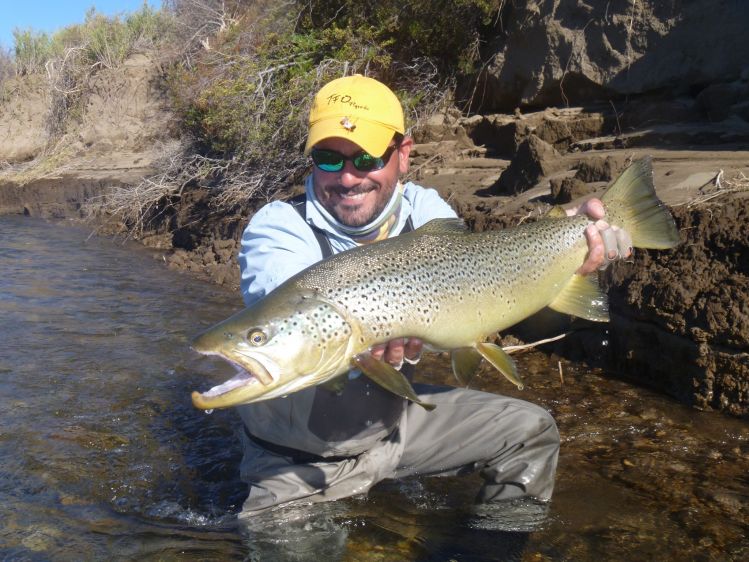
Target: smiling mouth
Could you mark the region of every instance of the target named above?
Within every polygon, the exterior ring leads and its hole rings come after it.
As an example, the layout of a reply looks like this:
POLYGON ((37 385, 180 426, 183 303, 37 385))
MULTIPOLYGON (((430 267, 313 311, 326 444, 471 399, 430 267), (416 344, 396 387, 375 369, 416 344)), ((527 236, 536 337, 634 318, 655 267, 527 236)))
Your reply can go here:
POLYGON ((334 188, 333 193, 342 199, 348 199, 359 200, 364 199, 367 195, 375 190, 373 186, 367 187, 360 186, 352 189, 346 189, 339 186, 334 188))
POLYGON ((363 200, 366 196, 368 192, 363 192, 361 193, 340 195, 341 199, 356 200, 363 200))

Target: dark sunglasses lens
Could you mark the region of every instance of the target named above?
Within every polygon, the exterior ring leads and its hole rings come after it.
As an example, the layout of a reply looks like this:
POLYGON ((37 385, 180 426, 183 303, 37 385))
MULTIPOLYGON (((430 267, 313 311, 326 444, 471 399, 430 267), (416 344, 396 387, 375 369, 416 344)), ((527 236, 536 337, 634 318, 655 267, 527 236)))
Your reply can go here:
POLYGON ((328 172, 336 172, 341 170, 344 165, 344 158, 341 154, 334 151, 319 149, 315 149, 311 151, 312 159, 315 165, 322 170, 328 172))
POLYGON ((353 162, 356 169, 360 171, 370 171, 384 167, 384 163, 382 159, 371 155, 365 152, 363 152, 354 157, 353 162))

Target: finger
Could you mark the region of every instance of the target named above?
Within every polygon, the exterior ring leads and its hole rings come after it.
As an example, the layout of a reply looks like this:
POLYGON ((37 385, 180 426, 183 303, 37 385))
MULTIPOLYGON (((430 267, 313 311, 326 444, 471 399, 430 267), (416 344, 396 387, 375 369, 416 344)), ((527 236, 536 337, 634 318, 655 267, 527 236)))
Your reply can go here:
POLYGON ((620 256, 625 259, 631 256, 633 252, 633 246, 631 237, 627 231, 623 229, 615 229, 618 247, 620 256))
POLYGON ((594 220, 602 219, 605 215, 605 209, 603 204, 601 200, 597 198, 591 198, 585 203, 581 209, 584 213, 594 220))
POLYGON ((608 262, 613 261, 621 257, 619 248, 617 235, 615 230, 611 228, 600 231, 604 246, 604 259, 608 262))
POLYGON ((594 272, 603 264, 604 258, 604 246, 600 231, 594 224, 589 224, 585 231, 585 234, 588 245, 588 252, 585 261, 576 272, 581 275, 587 275, 594 272))
POLYGON ((405 343, 403 338, 398 338, 388 342, 385 352, 384 358, 386 362, 392 364, 390 365, 398 366, 402 365, 405 353, 405 343))
POLYGON ((408 338, 405 343, 404 355, 404 359, 408 362, 412 364, 416 364, 420 360, 423 348, 423 343, 420 339, 416 338, 408 338))
POLYGON ((585 215, 594 220, 602 219, 605 215, 605 209, 601 200, 597 198, 591 198, 580 205, 567 209, 566 213, 568 216, 585 215))
POLYGON ((374 358, 379 360, 382 359, 386 348, 386 344, 376 344, 370 348, 370 353, 374 358))
POLYGON ((596 228, 600 231, 606 230, 607 229, 611 227, 609 223, 604 220, 600 219, 597 219, 594 224, 596 228))

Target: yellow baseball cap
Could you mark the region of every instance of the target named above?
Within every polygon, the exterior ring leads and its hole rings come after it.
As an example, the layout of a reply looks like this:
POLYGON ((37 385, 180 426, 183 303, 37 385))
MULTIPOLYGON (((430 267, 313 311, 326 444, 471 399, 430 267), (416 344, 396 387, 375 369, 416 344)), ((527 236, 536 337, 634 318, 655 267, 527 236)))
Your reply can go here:
POLYGON ((405 134, 403 110, 397 97, 386 85, 374 79, 357 74, 333 80, 324 86, 314 98, 309 117, 309 132, 304 153, 308 155, 313 146, 326 138, 337 137, 348 139, 373 156, 380 157, 385 151, 395 132, 405 134))

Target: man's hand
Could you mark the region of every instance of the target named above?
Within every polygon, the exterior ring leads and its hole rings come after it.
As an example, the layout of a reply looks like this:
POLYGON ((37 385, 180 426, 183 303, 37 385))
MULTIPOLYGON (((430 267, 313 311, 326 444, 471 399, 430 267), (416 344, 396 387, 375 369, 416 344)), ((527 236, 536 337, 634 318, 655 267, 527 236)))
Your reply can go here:
POLYGON ((625 259, 631 256, 633 250, 630 236, 626 231, 616 226, 610 226, 606 221, 602 220, 605 215, 604 206, 600 199, 591 198, 578 207, 565 210, 569 216, 578 215, 586 215, 595 222, 587 227, 585 233, 588 245, 588 253, 582 266, 577 270, 577 274, 586 275, 607 267, 609 263, 617 259, 625 259))
POLYGON ((423 343, 420 339, 414 338, 399 338, 390 341, 385 344, 379 344, 372 347, 370 351, 373 357, 377 359, 381 359, 394 366, 397 370, 402 367, 404 360, 410 363, 414 364, 419 361, 422 351, 423 343))

